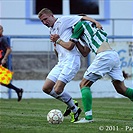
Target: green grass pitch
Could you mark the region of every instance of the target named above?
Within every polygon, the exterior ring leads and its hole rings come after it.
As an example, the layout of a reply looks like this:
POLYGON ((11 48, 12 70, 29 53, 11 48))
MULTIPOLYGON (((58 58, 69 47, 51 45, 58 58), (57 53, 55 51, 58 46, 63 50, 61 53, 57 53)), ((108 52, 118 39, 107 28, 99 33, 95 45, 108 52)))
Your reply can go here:
MULTIPOLYGON (((16 99, 7 100, 9 99, 0 99, 0 133, 101 133, 109 132, 114 133, 128 133, 133 132, 133 101, 132 103, 129 99, 123 98, 93 98, 93 113, 94 123, 76 124, 70 122, 70 117, 65 117, 63 123, 55 125, 51 124, 48 123, 46 119, 47 113, 52 109, 59 109, 63 112, 66 107, 66 105, 59 101, 55 99, 23 99, 20 103, 19 101, 18 103, 16 99)), ((75 99, 79 102, 79 106, 83 109, 81 99, 75 99)), ((84 117, 84 112, 82 111, 80 118, 84 117)))

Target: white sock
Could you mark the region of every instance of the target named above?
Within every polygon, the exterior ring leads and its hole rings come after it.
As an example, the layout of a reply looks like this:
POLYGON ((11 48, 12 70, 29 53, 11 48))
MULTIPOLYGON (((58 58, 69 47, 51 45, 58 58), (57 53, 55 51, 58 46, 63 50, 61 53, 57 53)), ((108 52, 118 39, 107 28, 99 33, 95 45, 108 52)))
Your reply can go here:
POLYGON ((75 104, 72 98, 68 93, 64 91, 60 94, 59 95, 55 92, 54 87, 51 92, 48 94, 55 98, 67 104, 70 109, 71 107, 72 112, 76 113, 78 109, 78 108, 75 104))
POLYGON ((54 90, 54 87, 51 92, 48 94, 55 98, 59 97, 58 96, 54 90))
POLYGON ((92 115, 92 110, 85 112, 85 116, 89 116, 92 115))
POLYGON ((63 101, 64 102, 68 105, 69 108, 71 108, 72 112, 76 113, 78 109, 78 108, 75 104, 72 98, 67 92, 64 91, 59 95, 60 97, 63 101))

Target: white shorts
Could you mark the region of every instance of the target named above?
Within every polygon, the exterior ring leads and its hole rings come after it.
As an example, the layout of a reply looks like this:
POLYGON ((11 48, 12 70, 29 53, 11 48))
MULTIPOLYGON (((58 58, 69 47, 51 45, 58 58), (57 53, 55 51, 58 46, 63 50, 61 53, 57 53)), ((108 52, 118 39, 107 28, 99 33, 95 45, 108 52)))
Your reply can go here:
POLYGON ((96 55, 96 56, 91 65, 89 66, 84 75, 85 80, 86 79, 94 82, 105 75, 106 74, 107 74, 113 79, 111 80, 116 80, 123 81, 124 79, 121 68, 120 67, 120 61, 119 56, 117 52, 113 50, 109 50, 109 51, 102 52, 96 55))
POLYGON ((49 79, 53 81, 54 82, 58 81, 56 80, 64 81, 62 82, 67 83, 71 81, 75 76, 79 70, 80 68, 80 56, 75 56, 70 60, 72 61, 65 61, 61 63, 60 62, 56 65, 55 66, 50 72, 47 77, 49 79))

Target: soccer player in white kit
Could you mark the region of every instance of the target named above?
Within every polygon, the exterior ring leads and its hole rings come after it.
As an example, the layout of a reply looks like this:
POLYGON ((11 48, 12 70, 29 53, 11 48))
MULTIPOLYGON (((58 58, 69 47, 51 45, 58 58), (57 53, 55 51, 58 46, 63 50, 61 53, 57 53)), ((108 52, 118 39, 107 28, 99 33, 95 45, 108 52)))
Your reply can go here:
MULTIPOLYGON (((60 100, 68 105, 70 111, 70 109, 72 110, 71 114, 72 118, 71 122, 73 122, 77 121, 80 113, 81 113, 81 109, 75 105, 73 100, 71 96, 66 92, 64 90, 65 85, 72 80, 77 73, 80 68, 80 61, 81 55, 77 49, 76 46, 71 50, 63 48, 63 47, 55 43, 54 44, 54 50, 58 57, 58 62, 55 66, 50 72, 47 77, 43 87, 43 91, 48 94, 55 98, 60 100)), ((51 38, 53 34, 58 34, 60 37, 61 38, 66 41, 70 41, 69 40, 72 34, 72 26, 73 26, 79 21, 82 19, 90 20, 91 21, 95 23, 96 23, 97 27, 100 26, 98 27, 102 26, 96 21, 95 20, 85 16, 86 17, 80 16, 64 16, 57 19, 54 16, 51 10, 44 8, 38 14, 39 19, 41 20, 44 25, 50 28, 50 32, 51 38)))
POLYGON ((133 100, 133 89, 126 87, 124 83, 124 79, 122 71, 120 67, 120 61, 118 53, 110 47, 109 42, 108 44, 107 34, 104 30, 96 28, 95 24, 88 21, 79 21, 74 27, 73 33, 69 42, 66 42, 60 38, 59 37, 58 35, 53 35, 53 40, 58 42, 57 43, 65 48, 73 47, 76 45, 79 50, 82 54, 83 55, 87 55, 86 49, 89 49, 96 54, 96 56, 92 63, 88 68, 84 74, 83 78, 80 84, 81 91, 82 95, 82 101, 84 109, 85 114, 85 118, 82 119, 74 123, 86 123, 91 122, 93 121, 92 114, 92 95, 90 89, 91 85, 106 74, 107 74, 111 77, 112 81, 113 84, 117 92, 122 95, 129 98, 132 102, 133 100), (79 43, 79 38, 86 45, 85 47, 79 43))

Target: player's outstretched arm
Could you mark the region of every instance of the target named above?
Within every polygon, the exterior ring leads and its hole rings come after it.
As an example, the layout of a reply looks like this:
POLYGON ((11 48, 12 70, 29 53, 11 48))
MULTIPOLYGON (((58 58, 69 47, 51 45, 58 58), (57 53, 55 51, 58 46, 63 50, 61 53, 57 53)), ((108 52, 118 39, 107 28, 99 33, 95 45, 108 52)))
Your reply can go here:
POLYGON ((51 41, 56 43, 60 45, 66 49, 68 50, 72 50, 74 48, 75 44, 75 43, 71 41, 67 42, 64 41, 60 39, 59 35, 55 34, 54 35, 50 35, 50 39, 51 41))
POLYGON ((76 44, 75 43, 71 41, 65 42, 63 40, 59 39, 57 40, 57 44, 61 45, 63 47, 68 50, 72 50, 76 44))
POLYGON ((86 15, 81 18, 84 20, 90 21, 94 23, 95 23, 97 28, 100 29, 102 29, 102 27, 100 23, 94 19, 90 17, 89 17, 86 15))

